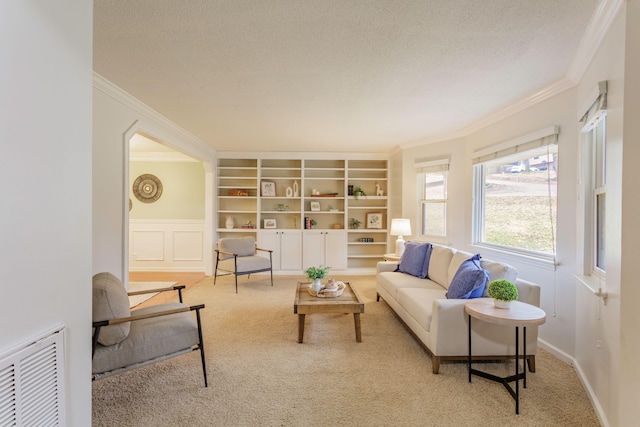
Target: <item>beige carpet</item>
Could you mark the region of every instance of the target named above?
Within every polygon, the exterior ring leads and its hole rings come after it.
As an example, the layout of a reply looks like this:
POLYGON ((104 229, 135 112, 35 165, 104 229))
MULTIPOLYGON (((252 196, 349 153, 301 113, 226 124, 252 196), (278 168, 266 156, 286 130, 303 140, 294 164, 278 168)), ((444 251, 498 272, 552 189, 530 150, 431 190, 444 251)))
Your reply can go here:
MULTIPOLYGON (((177 282, 129 282, 129 292, 155 289, 164 288, 177 284, 177 282)), ((159 293, 155 292, 146 294, 129 296, 130 308, 132 308, 150 299, 159 293)))
MULTIPOLYGON (((206 303, 206 308, 202 311, 209 386, 204 388, 198 352, 93 382, 93 426, 499 426, 598 426, 598 420, 572 367, 539 350, 536 373, 528 375, 528 389, 521 390, 520 415, 515 415, 514 402, 502 385, 477 377, 469 384, 465 363, 442 363, 439 375, 432 375, 430 358, 394 316, 385 302, 375 302, 375 280, 374 276, 334 278, 352 281, 366 303, 362 321, 362 343, 356 343, 352 315, 307 315, 304 344, 297 344, 297 317, 293 312, 296 277, 275 276, 273 288, 263 275, 240 278, 239 293, 235 294, 232 277, 219 278, 216 286, 209 277, 185 294, 186 304, 206 303)), ((482 369, 508 376, 515 370, 511 362, 478 364, 482 369)))

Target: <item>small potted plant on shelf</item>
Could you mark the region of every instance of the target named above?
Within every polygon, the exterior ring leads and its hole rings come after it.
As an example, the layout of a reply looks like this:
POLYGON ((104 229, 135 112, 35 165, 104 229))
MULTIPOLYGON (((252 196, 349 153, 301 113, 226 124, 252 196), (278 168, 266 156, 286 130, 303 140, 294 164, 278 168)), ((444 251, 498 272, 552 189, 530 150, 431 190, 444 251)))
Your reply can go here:
POLYGON ((305 273, 309 279, 314 280, 310 288, 310 289, 316 292, 316 293, 322 289, 322 285, 321 280, 327 276, 330 267, 326 266, 321 266, 317 267, 310 267, 305 270, 305 273))
POLYGON ((488 288, 488 295, 494 299, 494 303, 497 308, 509 308, 511 301, 518 300, 518 291, 516 286, 512 282, 502 279, 496 280, 489 283, 488 288))
POLYGON ((355 218, 350 218, 349 221, 349 228, 352 229, 358 229, 361 223, 362 222, 355 218))
POLYGON ((353 191, 354 199, 358 200, 360 196, 362 196, 366 197, 366 194, 363 189, 359 186, 355 186, 353 191))

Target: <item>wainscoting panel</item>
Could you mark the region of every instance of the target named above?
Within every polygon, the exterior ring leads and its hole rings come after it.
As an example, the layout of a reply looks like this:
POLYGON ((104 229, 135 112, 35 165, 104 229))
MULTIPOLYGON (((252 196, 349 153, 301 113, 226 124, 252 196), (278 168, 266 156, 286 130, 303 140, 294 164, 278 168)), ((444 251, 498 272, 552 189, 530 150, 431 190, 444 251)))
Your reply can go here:
POLYGON ((165 259, 164 254, 164 250, 165 234, 164 230, 134 230, 131 235, 131 239, 133 251, 131 254, 136 261, 162 261, 165 259))
POLYGON ((129 271, 204 271, 204 220, 136 220, 130 220, 129 227, 129 271))
POLYGON ((203 261, 203 233, 200 231, 174 231, 173 234, 173 259, 179 261, 203 261))

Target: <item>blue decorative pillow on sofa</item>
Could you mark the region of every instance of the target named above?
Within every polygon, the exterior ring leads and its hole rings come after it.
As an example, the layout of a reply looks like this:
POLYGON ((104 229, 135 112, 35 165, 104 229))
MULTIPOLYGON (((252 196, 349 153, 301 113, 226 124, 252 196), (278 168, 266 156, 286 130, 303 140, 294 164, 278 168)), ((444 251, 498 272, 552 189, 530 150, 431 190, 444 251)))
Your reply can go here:
POLYGON ((428 258, 430 255, 431 243, 406 242, 405 246, 405 250, 403 254, 396 270, 397 271, 411 275, 423 279, 427 277, 428 267, 429 263, 428 258))
POLYGON ((487 284, 489 273, 480 266, 480 255, 476 254, 462 263, 458 269, 452 281, 446 294, 447 299, 469 299, 482 297, 483 291, 487 284))

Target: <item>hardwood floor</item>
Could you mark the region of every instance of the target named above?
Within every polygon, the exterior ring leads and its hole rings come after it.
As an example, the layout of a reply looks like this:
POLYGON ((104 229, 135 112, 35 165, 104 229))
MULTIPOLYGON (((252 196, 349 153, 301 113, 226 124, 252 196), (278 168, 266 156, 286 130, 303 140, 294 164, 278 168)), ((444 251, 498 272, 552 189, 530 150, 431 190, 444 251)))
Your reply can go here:
MULTIPOLYGON (((190 287, 200 282, 207 276, 202 272, 136 272, 129 272, 129 282, 147 282, 151 281, 174 282, 178 282, 179 285, 184 285, 187 287, 182 292, 187 292, 190 287)), ((168 302, 178 301, 177 292, 164 292, 155 296, 141 304, 135 307, 136 309, 152 305, 162 304, 168 302)))

